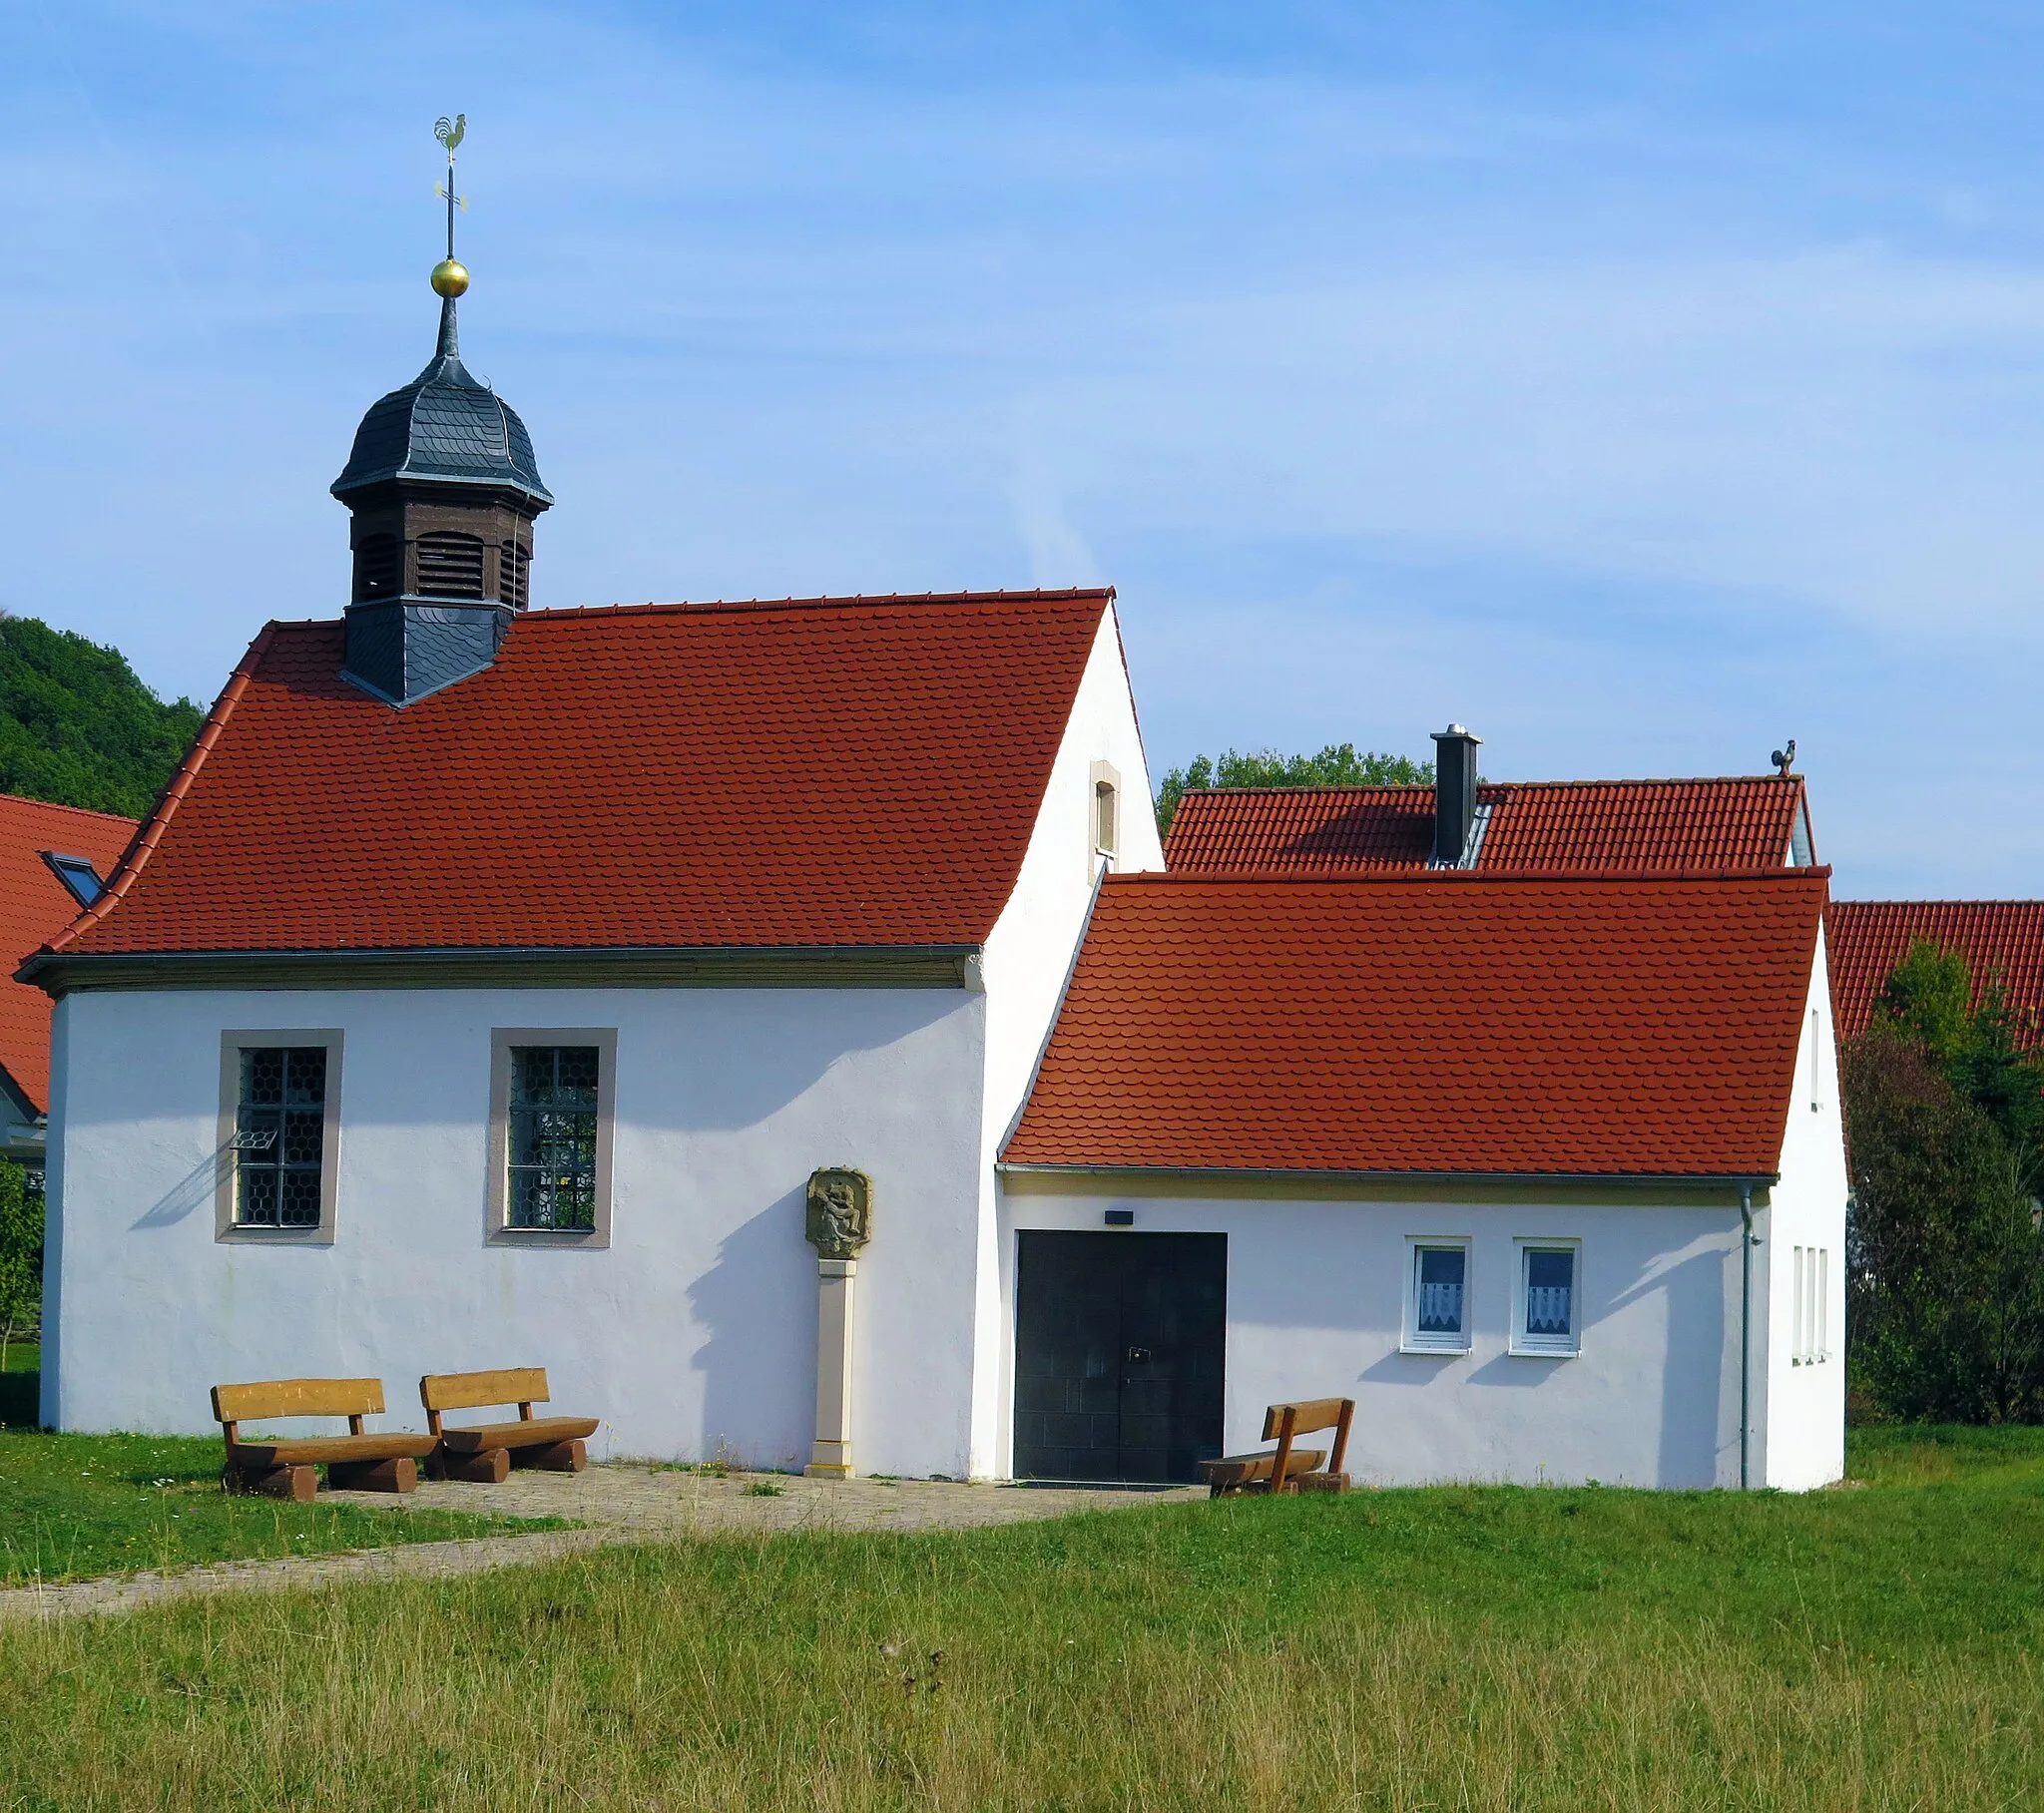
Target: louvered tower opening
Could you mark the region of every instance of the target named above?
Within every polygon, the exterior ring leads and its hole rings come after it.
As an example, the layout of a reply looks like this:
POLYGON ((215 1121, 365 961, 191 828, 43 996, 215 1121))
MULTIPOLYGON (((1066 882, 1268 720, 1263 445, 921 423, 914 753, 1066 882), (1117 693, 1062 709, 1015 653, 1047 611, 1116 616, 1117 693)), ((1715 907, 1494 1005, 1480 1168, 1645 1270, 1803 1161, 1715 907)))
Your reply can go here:
POLYGON ((417 590, 421 596, 457 599, 483 599, 485 595, 485 545, 479 537, 443 532, 421 536, 416 544, 417 590))
POLYGON ((401 543, 395 535, 380 534, 367 537, 355 551, 353 597, 357 602, 397 597, 401 586, 401 543))
POLYGON ((529 554, 515 542, 506 541, 500 547, 501 600, 514 611, 524 611, 528 603, 528 582, 529 554))

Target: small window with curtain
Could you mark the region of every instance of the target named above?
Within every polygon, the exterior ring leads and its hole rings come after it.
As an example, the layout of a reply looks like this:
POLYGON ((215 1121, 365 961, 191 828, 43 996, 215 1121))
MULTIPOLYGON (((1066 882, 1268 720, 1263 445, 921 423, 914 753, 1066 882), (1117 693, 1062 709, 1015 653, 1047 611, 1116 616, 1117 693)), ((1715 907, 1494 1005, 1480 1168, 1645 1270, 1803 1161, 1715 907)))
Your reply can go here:
POLYGON ((341 1039, 339 1032, 256 1032, 223 1034, 221 1109, 221 1162, 217 1190, 217 1237, 323 1241, 331 1240, 336 1189, 338 1087, 341 1039))
POLYGON ((1579 1250, 1574 1243, 1520 1242, 1520 1276, 1512 1351, 1528 1354, 1570 1355, 1580 1351, 1581 1310, 1579 1280, 1579 1250))
POLYGON ((1466 1240, 1409 1240, 1409 1284, 1403 1345, 1410 1351, 1464 1353, 1469 1349, 1468 1283, 1469 1253, 1466 1240))
POLYGON ((492 1178, 489 1237, 519 1243, 608 1244, 610 1217, 611 1091, 616 1034, 610 1029, 549 1031, 499 1029, 492 1037, 492 1178))

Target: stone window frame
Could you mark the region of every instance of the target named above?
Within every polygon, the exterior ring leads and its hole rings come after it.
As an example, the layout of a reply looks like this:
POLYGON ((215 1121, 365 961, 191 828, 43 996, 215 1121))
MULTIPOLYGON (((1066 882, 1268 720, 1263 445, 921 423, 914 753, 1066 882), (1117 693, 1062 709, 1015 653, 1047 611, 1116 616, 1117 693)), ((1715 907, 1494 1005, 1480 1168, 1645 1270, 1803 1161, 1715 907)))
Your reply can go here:
POLYGON ((500 1246, 602 1249, 611 1245, 617 1028, 491 1028, 485 1243, 500 1246), (511 1050, 523 1046, 593 1046, 598 1050, 597 1134, 594 1226, 586 1230, 514 1227, 508 1223, 509 1202, 511 1050))
POLYGON ((297 1246, 331 1246, 335 1237, 340 1151, 341 1088, 344 1037, 342 1029, 242 1028, 224 1030, 221 1035, 219 1109, 216 1151, 216 1242, 297 1246), (324 1048, 326 1061, 322 1129, 319 1220, 315 1226, 283 1227, 243 1224, 235 1219, 239 1166, 233 1144, 239 1126, 242 1052, 251 1048, 324 1048))
POLYGON ((1091 763, 1088 802, 1089 838, 1095 855, 1118 861, 1122 832, 1123 785, 1120 771, 1110 762, 1098 760, 1091 763), (1107 807, 1109 838, 1102 839, 1103 802, 1107 807))

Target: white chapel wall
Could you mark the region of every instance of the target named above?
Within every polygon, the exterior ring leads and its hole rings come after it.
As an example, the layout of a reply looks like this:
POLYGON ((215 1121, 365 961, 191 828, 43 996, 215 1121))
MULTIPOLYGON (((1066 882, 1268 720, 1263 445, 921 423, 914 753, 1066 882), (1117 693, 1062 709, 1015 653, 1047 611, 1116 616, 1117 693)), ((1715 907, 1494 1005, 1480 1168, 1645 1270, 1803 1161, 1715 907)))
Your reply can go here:
POLYGON ((975 1224, 982 1159, 983 997, 960 990, 705 990, 85 993, 59 1006, 53 1337, 46 1358, 44 1418, 70 1430, 207 1431, 209 1386, 222 1380, 369 1373, 385 1380, 392 1427, 423 1427, 416 1382, 422 1372, 544 1363, 561 1407, 606 1418, 593 1452, 696 1459, 726 1444, 750 1463, 798 1466, 808 1457, 815 1391, 816 1266, 802 1235, 803 1185, 815 1166, 855 1164, 875 1179, 875 1236, 860 1264, 855 1451, 864 1471, 962 1474, 968 1462, 975 1224), (515 1250, 484 1243, 490 1029, 545 1026, 617 1028, 615 1181, 610 1248, 515 1250), (337 1221, 332 1247, 271 1247, 216 1240, 214 1210, 221 1031, 264 1027, 344 1030, 337 1221))
POLYGON ((974 1367, 973 1475, 994 1474, 1001 1396, 1012 1361, 1012 1345, 1000 1293, 999 1232, 993 1164, 1027 1094, 1080 940, 1100 865, 1093 853, 1094 764, 1105 761, 1121 776, 1118 872, 1154 871, 1164 867, 1147 768, 1114 610, 1105 611, 1060 746, 1017 883, 984 950, 983 969, 987 991, 987 1062, 975 1311, 978 1328, 974 1367))

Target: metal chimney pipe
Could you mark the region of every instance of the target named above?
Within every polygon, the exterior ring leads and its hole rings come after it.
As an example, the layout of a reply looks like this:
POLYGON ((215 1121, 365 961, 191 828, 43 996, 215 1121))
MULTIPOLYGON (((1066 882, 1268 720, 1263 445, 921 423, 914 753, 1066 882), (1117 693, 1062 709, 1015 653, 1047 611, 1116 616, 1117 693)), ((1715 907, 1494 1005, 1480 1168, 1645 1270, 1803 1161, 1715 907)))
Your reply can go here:
POLYGON ((1475 752, 1482 740, 1459 724, 1451 723, 1445 731, 1430 733, 1436 744, 1435 821, 1432 861, 1436 867, 1456 867, 1462 863, 1469 847, 1476 806, 1477 765, 1475 752))

